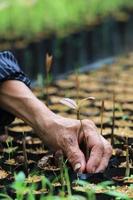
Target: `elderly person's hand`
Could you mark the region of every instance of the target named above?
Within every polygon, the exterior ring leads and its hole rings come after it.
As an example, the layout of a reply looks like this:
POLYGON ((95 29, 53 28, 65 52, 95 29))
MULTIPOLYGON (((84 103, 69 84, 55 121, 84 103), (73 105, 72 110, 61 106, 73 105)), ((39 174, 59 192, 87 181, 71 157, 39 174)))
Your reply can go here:
POLYGON ((88 120, 82 120, 83 125, 83 129, 81 129, 81 125, 79 120, 69 119, 60 116, 55 114, 51 111, 38 99, 34 95, 31 91, 23 82, 14 80, 10 80, 3 82, 0 86, 0 106, 4 109, 18 117, 22 119, 35 129, 38 136, 45 142, 43 143, 48 145, 56 151, 61 149, 67 157, 72 166, 74 170, 82 172, 86 171, 89 172, 96 172, 103 171, 107 167, 110 156, 111 158, 112 150, 111 145, 99 134, 96 127, 92 121, 88 120), (83 141, 86 146, 90 152, 90 156, 87 161, 84 152, 80 151, 79 144, 83 141))
MULTIPOLYGON (((112 154, 112 148, 109 142, 106 140, 99 134, 95 125, 92 121, 88 120, 82 120, 83 127, 83 131, 81 128, 81 125, 79 120, 77 120, 65 118, 58 116, 54 116, 54 119, 52 119, 48 129, 45 131, 44 136, 44 141, 55 150, 62 150, 67 157, 72 166, 75 171, 82 172, 86 171, 91 173, 103 171, 107 166, 110 158, 112 154), (83 141, 85 146, 86 146, 86 150, 90 151, 90 157, 86 159, 86 152, 84 152, 80 149, 79 144, 83 141)), ((41 130, 38 130, 43 133, 43 125, 41 130)))

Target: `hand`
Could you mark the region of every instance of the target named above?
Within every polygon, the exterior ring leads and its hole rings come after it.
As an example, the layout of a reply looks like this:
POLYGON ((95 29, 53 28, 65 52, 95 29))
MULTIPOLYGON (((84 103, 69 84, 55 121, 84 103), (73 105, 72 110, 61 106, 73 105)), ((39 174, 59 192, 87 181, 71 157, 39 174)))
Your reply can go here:
POLYGON ((39 137, 47 144, 55 150, 62 150, 68 158, 69 161, 73 167, 73 169, 83 172, 86 170, 88 172, 98 172, 103 170, 107 167, 110 156, 111 158, 112 150, 111 145, 99 134, 96 127, 92 121, 88 120, 82 120, 83 126, 83 131, 79 131, 81 127, 80 121, 78 120, 69 119, 56 115, 52 112, 39 100, 38 100, 25 84, 19 81, 9 80, 0 85, 0 106, 4 109, 21 118, 27 123, 34 128, 39 137), (87 148, 91 151, 89 159, 88 158, 87 162, 84 154, 79 148, 79 144, 84 141, 87 148))
POLYGON ((55 150, 62 150, 63 152, 67 157, 72 166, 75 171, 82 172, 86 171, 91 173, 103 171, 107 166, 110 158, 112 154, 112 148, 109 142, 107 141, 99 134, 95 125, 91 120, 82 120, 83 126, 83 130, 81 130, 81 125, 79 120, 69 119, 55 115, 54 118, 54 123, 49 126, 47 133, 44 134, 44 140, 46 144, 47 144, 55 150), (88 149, 88 152, 90 149, 90 156, 88 160, 86 160, 84 152, 80 151, 79 145, 83 140, 85 144, 88 149))

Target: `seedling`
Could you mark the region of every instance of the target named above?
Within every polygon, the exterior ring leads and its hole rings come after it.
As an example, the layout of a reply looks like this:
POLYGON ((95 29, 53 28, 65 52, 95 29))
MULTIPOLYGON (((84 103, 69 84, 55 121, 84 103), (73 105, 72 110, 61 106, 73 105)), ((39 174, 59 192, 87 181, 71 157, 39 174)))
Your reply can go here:
MULTIPOLYGON (((13 148, 12 140, 13 139, 8 136, 7 140, 6 138, 6 143, 8 150, 8 160, 11 160, 11 155, 13 154, 13 150, 16 150, 18 148, 13 148)), ((8 129, 6 125, 5 130, 5 134, 8 135, 8 129)), ((11 172, 11 168, 10 166, 10 170, 11 172)))
POLYGON ((112 109, 113 113, 112 120, 112 124, 111 137, 111 145, 114 146, 114 135, 115 121, 115 93, 113 90, 113 108, 112 109))
MULTIPOLYGON (((79 95, 80 83, 78 75, 78 73, 76 73, 75 77, 76 91, 76 99, 77 105, 79 100, 79 95)), ((77 113, 77 119, 79 119, 79 113, 77 113)))
POLYGON ((24 131, 23 133, 22 141, 23 145, 23 149, 24 161, 24 167, 26 176, 28 176, 28 162, 26 148, 25 135, 24 131))
MULTIPOLYGON (((65 192, 64 183, 65 183, 64 176, 64 166, 65 164, 64 159, 62 154, 60 155, 59 155, 58 159, 58 163, 60 170, 60 180, 62 188, 62 192, 64 193, 65 192)), ((66 162, 67 162, 67 161, 66 160, 66 162)))
MULTIPOLYGON (((93 100, 96 98, 92 97, 88 97, 83 99, 79 101, 78 102, 78 103, 72 99, 68 98, 64 98, 60 100, 60 104, 61 103, 69 107, 70 108, 74 109, 75 110, 77 115, 77 119, 80 120, 80 127, 78 136, 80 137, 80 134, 82 130, 85 136, 85 134, 84 129, 80 113, 80 109, 82 108, 85 101, 89 100, 93 100)), ((86 156, 87 159, 88 157, 88 152, 89 151, 85 150, 86 156)))
POLYGON ((95 98, 93 97, 88 97, 83 99, 77 102, 79 103, 76 103, 76 101, 72 99, 68 98, 64 98, 60 100, 60 104, 61 103, 69 107, 70 108, 75 110, 77 114, 77 120, 78 118, 81 122, 80 110, 83 106, 84 102, 88 100, 95 100, 95 98))
POLYGON ((46 89, 46 103, 48 107, 49 103, 49 90, 50 76, 49 72, 50 72, 52 64, 53 58, 53 56, 51 56, 48 54, 46 54, 45 68, 46 70, 46 87, 45 85, 46 89))
POLYGON ((128 137, 126 137, 126 166, 125 177, 129 177, 130 173, 130 168, 129 155, 128 141, 128 137))
POLYGON ((68 198, 69 196, 71 200, 72 193, 71 188, 70 180, 68 172, 68 168, 65 166, 64 167, 64 176, 67 188, 68 198))
POLYGON ((12 144, 12 140, 11 142, 8 138, 6 141, 6 143, 8 150, 9 157, 8 158, 10 161, 11 157, 12 152, 13 153, 12 149, 13 145, 12 144))
POLYGON ((104 100, 102 100, 101 109, 101 136, 103 133, 103 120, 104 108, 104 100))

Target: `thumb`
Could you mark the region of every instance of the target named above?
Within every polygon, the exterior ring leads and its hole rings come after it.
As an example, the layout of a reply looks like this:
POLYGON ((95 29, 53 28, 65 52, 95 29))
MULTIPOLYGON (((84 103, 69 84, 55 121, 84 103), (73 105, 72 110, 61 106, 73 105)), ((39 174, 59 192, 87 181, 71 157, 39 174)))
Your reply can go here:
POLYGON ((77 138, 74 138, 70 136, 67 141, 66 140, 64 152, 68 159, 68 160, 72 166, 74 171, 78 172, 82 172, 85 171, 86 161, 85 162, 85 157, 83 153, 80 149, 78 143, 77 138))

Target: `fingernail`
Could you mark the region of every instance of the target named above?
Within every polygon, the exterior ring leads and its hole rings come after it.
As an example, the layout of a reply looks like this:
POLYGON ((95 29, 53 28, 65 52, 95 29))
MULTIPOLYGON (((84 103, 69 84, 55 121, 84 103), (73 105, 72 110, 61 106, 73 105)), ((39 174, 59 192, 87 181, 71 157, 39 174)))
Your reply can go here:
POLYGON ((74 171, 78 172, 81 167, 81 164, 79 163, 77 163, 74 168, 74 171))

